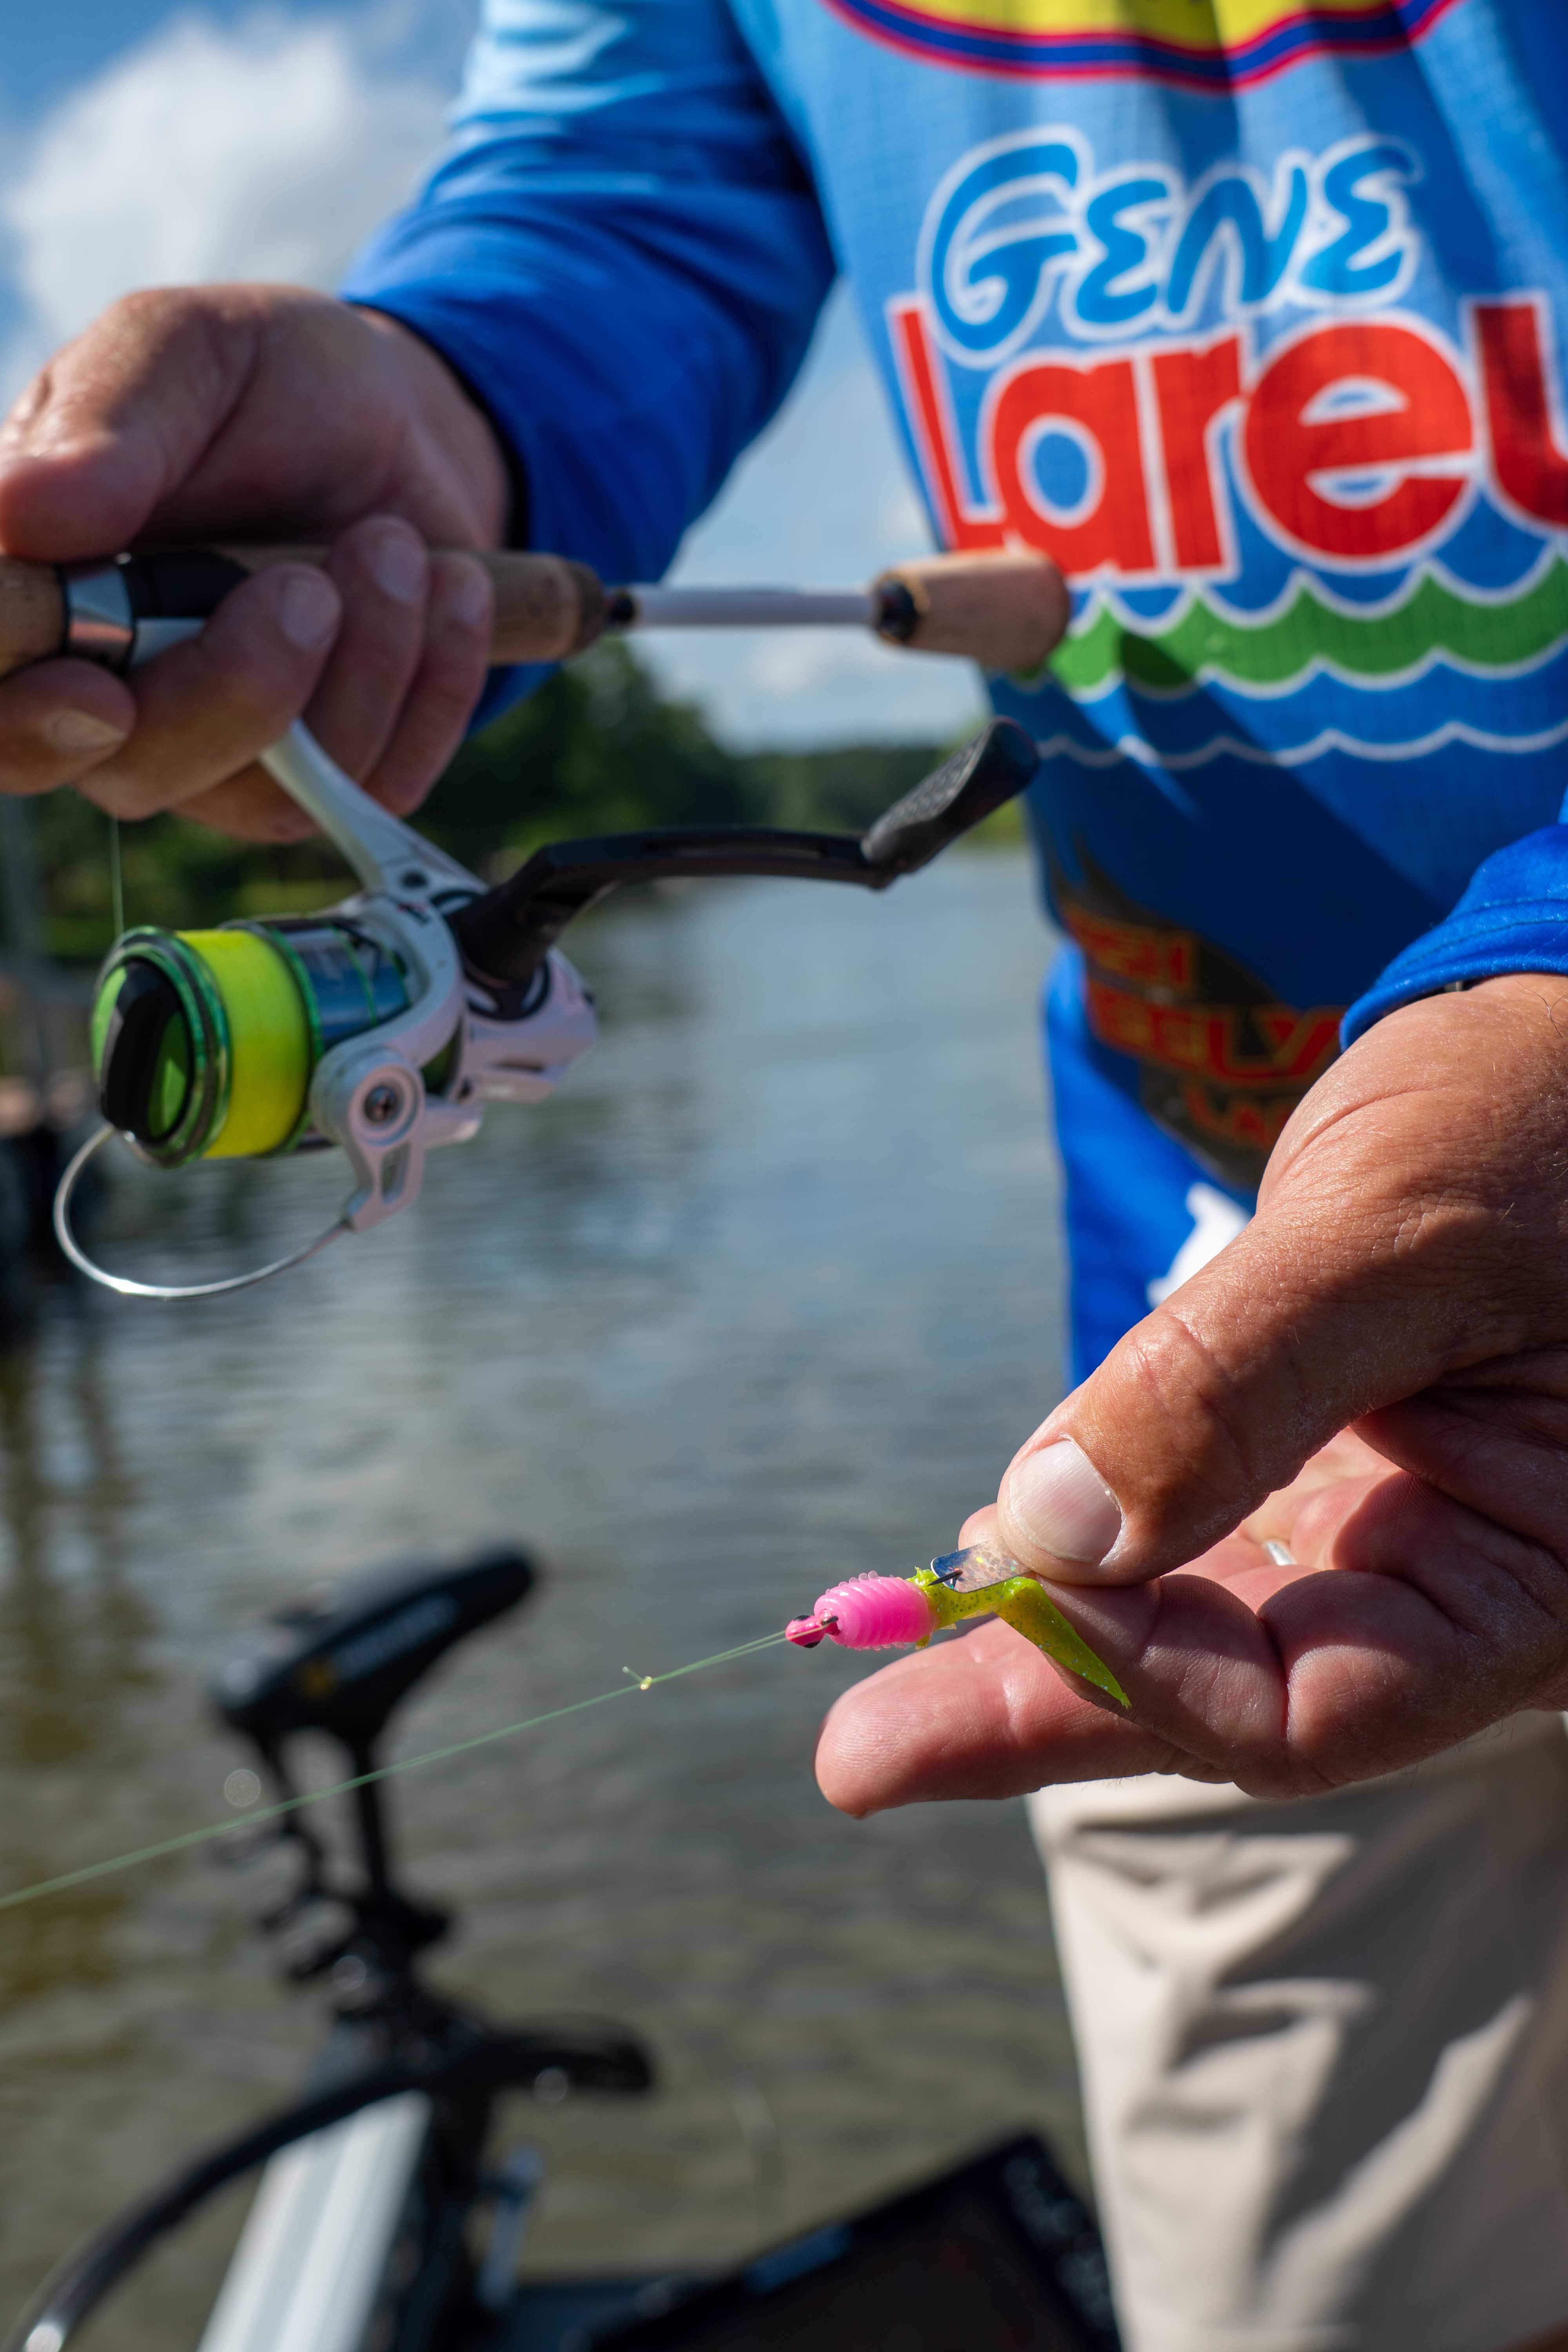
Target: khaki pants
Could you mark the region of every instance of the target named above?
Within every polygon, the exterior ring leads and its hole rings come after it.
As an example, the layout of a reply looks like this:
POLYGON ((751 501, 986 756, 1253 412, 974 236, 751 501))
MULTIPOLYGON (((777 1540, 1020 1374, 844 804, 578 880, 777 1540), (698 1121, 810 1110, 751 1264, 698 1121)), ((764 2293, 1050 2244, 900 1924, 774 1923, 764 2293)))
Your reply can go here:
POLYGON ((1082 2064, 1090 2148, 1128 2352, 1500 2352, 1568 2324, 1568 1738, 1557 1716, 1526 1716, 1432 1764, 1328 1797, 1277 1805, 1182 1780, 1139 1780, 1047 1790, 1032 1800, 1082 2064))

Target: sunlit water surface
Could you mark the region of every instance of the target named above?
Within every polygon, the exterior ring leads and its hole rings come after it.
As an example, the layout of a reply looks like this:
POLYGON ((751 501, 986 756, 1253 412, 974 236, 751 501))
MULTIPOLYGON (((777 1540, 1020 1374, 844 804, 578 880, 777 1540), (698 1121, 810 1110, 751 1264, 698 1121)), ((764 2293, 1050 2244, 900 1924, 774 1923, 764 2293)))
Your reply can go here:
MULTIPOLYGON (((721 885, 628 898, 572 934, 605 1018, 602 1045, 543 1108, 494 1110, 478 1144, 436 1156, 416 1213, 238 1300, 175 1308, 52 1293, 35 1336, 0 1359, 0 1475, 4 1475, 0 1883, 12 1887, 219 1815, 237 1749, 208 1720, 204 1688, 235 1632, 312 1580, 505 1537, 538 1552, 549 1576, 527 1609, 454 1655, 395 1727, 405 1754, 766 1633, 848 1570, 908 1571, 942 1548, 1058 1391, 1060 1314, 1054 1177, 1044 1139, 1033 1005, 1047 950, 1021 859, 962 854, 881 898, 797 884, 721 885)), ((1018 1806, 924 1808, 857 1825, 826 1809, 809 1769, 825 1703, 866 1667, 828 1649, 772 1652, 408 1777, 393 1796, 412 1885, 463 1915, 439 1970, 502 2013, 588 2007, 622 2016, 655 2045, 663 2078, 655 2099, 516 2110, 552 2163, 531 2257, 541 2269, 727 2259, 768 2235, 868 2200, 1018 2125, 1041 2124, 1077 2169, 1076 2098, 1040 1878, 1018 1806), (783 2143, 783 2189, 759 2202, 736 2097, 752 2126, 765 2100, 783 2143)), ((289 2093, 316 2028, 318 1994, 282 1990, 250 1922, 266 1884, 186 1855, 0 1917, 0 2305, 11 2313, 56 2254, 187 2151, 289 2093)), ((119 1264, 195 1276, 264 1256, 325 1219, 343 1178, 325 1159, 119 1181, 101 1243, 119 1264)), ((94 2340, 151 2350, 194 2343, 234 2206, 174 2252, 94 2340)))

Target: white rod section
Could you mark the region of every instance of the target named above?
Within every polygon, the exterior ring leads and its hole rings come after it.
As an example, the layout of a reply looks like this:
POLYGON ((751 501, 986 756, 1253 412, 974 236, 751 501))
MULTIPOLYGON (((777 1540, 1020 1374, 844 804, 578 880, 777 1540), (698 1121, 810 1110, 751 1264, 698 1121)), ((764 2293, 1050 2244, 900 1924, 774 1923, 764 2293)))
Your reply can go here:
POLYGON ((757 588, 637 586, 624 591, 634 605, 629 627, 874 626, 878 613, 875 598, 866 591, 824 591, 757 588))

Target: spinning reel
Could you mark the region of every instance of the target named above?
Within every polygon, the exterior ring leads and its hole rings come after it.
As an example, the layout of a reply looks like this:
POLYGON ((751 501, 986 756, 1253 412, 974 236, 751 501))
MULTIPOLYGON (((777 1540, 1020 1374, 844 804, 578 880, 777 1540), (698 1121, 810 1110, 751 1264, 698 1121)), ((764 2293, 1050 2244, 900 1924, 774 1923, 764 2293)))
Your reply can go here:
POLYGON ((490 888, 367 797, 299 723, 264 758, 269 771, 342 853, 363 887, 322 915, 229 923, 204 931, 130 930, 115 944, 101 971, 91 1018, 92 1048, 103 1124, 68 1166, 56 1200, 55 1228, 67 1256, 95 1281, 125 1296, 179 1300, 236 1292, 306 1262, 343 1233, 365 1231, 414 1203, 428 1150, 476 1136, 488 1103, 541 1101, 596 1035, 593 999, 554 941, 575 915, 623 884, 665 877, 770 876, 849 882, 879 891, 922 865, 1028 784, 1037 762, 1034 743, 1013 721, 997 720, 887 812, 863 836, 723 826, 661 829, 558 843, 536 852, 510 879, 490 888), (89 1256, 72 1229, 70 1205, 84 1168, 116 1133, 149 1165, 174 1171, 205 1160, 269 1157, 310 1146, 338 1146, 348 1159, 353 1185, 334 1223, 300 1249, 242 1274, 191 1286, 153 1285, 108 1271, 89 1256))

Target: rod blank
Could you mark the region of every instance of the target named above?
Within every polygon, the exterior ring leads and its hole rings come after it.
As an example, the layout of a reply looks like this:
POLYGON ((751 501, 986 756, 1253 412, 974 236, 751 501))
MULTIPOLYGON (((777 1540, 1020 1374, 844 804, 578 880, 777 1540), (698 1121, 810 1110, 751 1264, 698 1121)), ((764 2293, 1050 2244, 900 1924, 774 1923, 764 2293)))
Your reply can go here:
POLYGON ((879 617, 878 602, 868 591, 845 592, 735 587, 674 587, 637 585, 616 593, 611 603, 611 626, 637 629, 661 628, 817 626, 856 625, 875 629, 879 617), (630 608, 627 619, 620 618, 623 604, 630 608))

